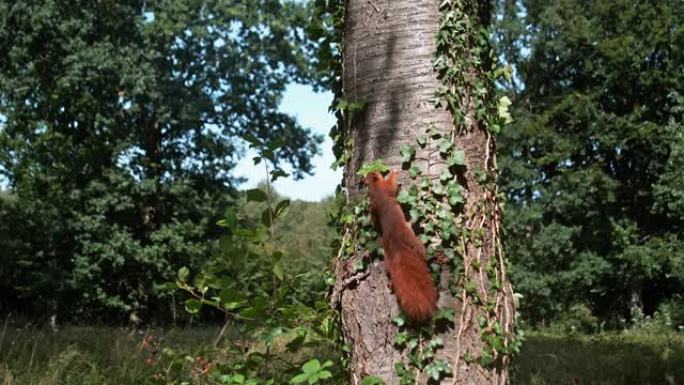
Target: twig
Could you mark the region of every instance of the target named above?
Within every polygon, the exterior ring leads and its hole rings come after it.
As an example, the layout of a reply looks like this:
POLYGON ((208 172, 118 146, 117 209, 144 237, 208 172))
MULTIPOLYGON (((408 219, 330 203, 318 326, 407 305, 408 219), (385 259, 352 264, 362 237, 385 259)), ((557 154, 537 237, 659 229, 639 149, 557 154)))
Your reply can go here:
POLYGON ((8 316, 5 321, 2 334, 0 337, 0 353, 2 350, 2 346, 6 333, 7 327, 9 322, 10 316, 8 316))
POLYGON ((214 347, 218 347, 218 345, 230 321, 231 320, 227 319, 226 320, 216 339, 214 343, 214 347))
POLYGON ((35 325, 31 334, 33 335, 35 339, 32 349, 29 363, 28 370, 30 372, 34 358, 36 349, 38 343, 38 339, 35 332, 35 325))

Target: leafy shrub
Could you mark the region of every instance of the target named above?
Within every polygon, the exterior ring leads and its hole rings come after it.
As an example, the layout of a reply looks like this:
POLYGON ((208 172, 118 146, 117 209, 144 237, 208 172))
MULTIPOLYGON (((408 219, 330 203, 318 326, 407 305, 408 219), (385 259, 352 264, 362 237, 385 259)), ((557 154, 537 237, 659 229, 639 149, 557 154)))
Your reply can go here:
POLYGON ((670 324, 672 327, 678 330, 684 330, 684 297, 680 296, 677 296, 666 301, 659 306, 659 312, 669 318, 670 324))
POLYGON ((599 327, 598 323, 599 321, 597 317, 593 315, 592 311, 586 304, 578 303, 573 305, 563 313, 559 321, 553 324, 552 329, 557 329, 562 332, 570 334, 581 333, 591 333, 597 331, 599 327))
MULTIPOLYGON (((257 385, 289 382, 314 384, 324 380, 328 383, 343 381, 343 368, 332 364, 338 360, 334 346, 337 339, 337 313, 329 311, 327 304, 311 295, 311 287, 325 288, 325 274, 319 272, 314 275, 301 275, 291 268, 291 258, 279 235, 279 224, 291 205, 290 200, 278 198, 273 192, 269 183, 283 173, 277 168, 270 172, 272 178, 266 182, 265 189, 255 188, 245 193, 252 215, 244 215, 244 207, 230 207, 217 223, 226 232, 220 241, 220 252, 212 256, 199 272, 194 273, 184 267, 178 271, 176 286, 190 295, 184 305, 190 314, 199 315, 207 308, 223 313, 227 325, 239 329, 239 337, 223 341, 219 337, 216 342, 225 342, 221 347, 192 353, 164 350, 158 367, 169 368, 154 375, 155 384, 189 383, 244 384, 257 385)), ((273 149, 265 148, 256 139, 252 144, 266 160, 273 149)))

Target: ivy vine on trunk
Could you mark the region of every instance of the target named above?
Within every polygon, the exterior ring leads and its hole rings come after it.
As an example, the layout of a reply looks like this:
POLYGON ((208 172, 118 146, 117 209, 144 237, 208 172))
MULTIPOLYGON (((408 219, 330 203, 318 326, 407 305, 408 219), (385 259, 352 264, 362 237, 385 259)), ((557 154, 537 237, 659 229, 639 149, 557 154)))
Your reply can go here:
POLYGON ((493 82, 507 71, 496 67, 495 55, 489 45, 490 3, 484 2, 449 0, 408 0, 338 1, 318 2, 321 24, 328 27, 324 53, 333 72, 338 124, 332 131, 339 163, 345 171, 340 193, 344 204, 337 214, 341 235, 330 302, 339 310, 344 341, 349 350, 351 384, 370 383, 402 384, 436 382, 455 384, 507 384, 509 358, 519 347, 520 339, 513 327, 515 316, 512 287, 508 281, 501 243, 499 195, 496 186, 495 136, 510 119, 507 98, 497 99, 493 82), (439 310, 428 325, 409 324, 400 311, 382 263, 382 250, 368 211, 367 193, 361 177, 369 171, 398 170, 401 189, 398 198, 418 236, 426 246, 428 263, 439 291, 439 310))

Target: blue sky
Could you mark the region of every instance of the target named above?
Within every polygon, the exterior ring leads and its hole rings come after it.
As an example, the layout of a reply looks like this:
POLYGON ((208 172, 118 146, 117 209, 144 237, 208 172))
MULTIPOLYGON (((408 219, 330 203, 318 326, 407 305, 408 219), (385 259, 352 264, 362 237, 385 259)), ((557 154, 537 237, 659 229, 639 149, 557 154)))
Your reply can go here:
MULTIPOLYGON (((282 178, 276 181, 274 185, 278 193, 293 199, 312 201, 317 201, 333 194, 335 189, 341 178, 341 170, 333 171, 330 167, 334 160, 332 152, 332 142, 328 136, 328 132, 334 123, 334 116, 328 112, 328 107, 332 99, 332 94, 328 92, 324 93, 314 93, 311 87, 293 84, 287 87, 281 106, 281 110, 296 117, 300 124, 305 127, 310 128, 316 133, 324 135, 325 139, 321 147, 322 154, 311 160, 314 166, 313 175, 295 182, 292 178, 282 178)), ((240 187, 245 188, 252 188, 260 181, 265 179, 265 172, 262 165, 255 167, 251 161, 253 154, 247 154, 235 170, 235 175, 248 177, 248 181, 240 187)))
MULTIPOLYGON (((328 107, 332 99, 332 94, 328 92, 322 93, 314 93, 311 87, 293 84, 288 86, 281 105, 281 110, 296 117, 299 123, 319 134, 324 135, 325 140, 321 146, 321 153, 312 160, 314 167, 313 174, 300 181, 295 181, 291 178, 282 178, 276 181, 275 186, 278 193, 293 199, 312 201, 317 201, 332 195, 341 178, 341 170, 333 171, 330 167, 334 160, 332 152, 332 142, 328 136, 328 132, 334 123, 334 116, 328 112, 328 107)), ((255 167, 251 160, 254 154, 247 154, 235 170, 236 176, 244 176, 248 178, 247 182, 240 187, 247 189, 256 186, 258 182, 265 179, 265 172, 262 165, 255 167)), ((6 187, 6 181, 0 175, 0 187, 6 187)), ((2 116, 0 116, 0 123, 2 123, 2 116)))

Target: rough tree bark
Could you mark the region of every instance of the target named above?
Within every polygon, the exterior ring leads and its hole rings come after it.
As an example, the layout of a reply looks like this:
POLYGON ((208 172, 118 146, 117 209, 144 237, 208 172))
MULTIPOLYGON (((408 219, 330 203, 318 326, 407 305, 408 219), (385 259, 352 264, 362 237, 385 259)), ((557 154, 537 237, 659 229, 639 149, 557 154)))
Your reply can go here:
MULTIPOLYGON (((350 199, 368 194, 356 172, 362 164, 381 159, 394 170, 402 170, 400 147, 404 144, 415 144, 417 138, 431 125, 447 135, 453 132, 454 121, 450 112, 442 108, 436 108, 431 101, 439 84, 437 73, 432 69, 436 46, 435 37, 439 28, 441 14, 438 0, 347 0, 345 10, 343 36, 343 78, 344 100, 366 102, 364 112, 351 123, 348 134, 353 144, 352 156, 346 167, 345 183, 350 199)), ((465 112, 465 129, 452 137, 456 146, 465 152, 466 169, 457 179, 465 191, 466 202, 459 218, 459 225, 482 231, 481 241, 465 241, 463 259, 465 280, 472 283, 479 297, 495 304, 498 321, 506 335, 511 336, 514 316, 513 293, 507 278, 503 261, 496 261, 498 279, 504 285, 492 295, 490 278, 482 271, 489 258, 501 258, 499 238, 499 214, 496 193, 481 186, 476 179, 477 170, 496 172, 493 137, 475 117, 470 90, 462 90, 461 106, 465 112)), ((400 384, 400 379, 395 371, 395 363, 407 361, 406 350, 396 347, 394 341, 399 328, 392 321, 399 313, 397 302, 389 287, 389 281, 381 261, 376 260, 360 275, 353 272, 349 261, 338 261, 335 270, 337 281, 334 291, 340 309, 344 338, 351 351, 351 383, 358 384, 369 375, 381 377, 387 384, 400 384)), ((508 380, 508 357, 502 355, 495 365, 483 366, 477 360, 484 348, 483 331, 478 320, 485 311, 482 306, 469 301, 465 291, 449 289, 450 274, 457 274, 444 269, 441 274, 439 308, 454 308, 454 321, 446 327, 435 328, 433 333, 441 335, 444 345, 435 356, 450 363, 452 374, 441 381, 446 384, 505 384, 508 380)), ((418 166, 433 178, 438 178, 445 165, 438 152, 429 146, 417 152, 418 166)), ((404 190, 414 182, 405 170, 398 176, 404 190)), ((416 383, 428 383, 428 375, 416 370, 416 383)), ((469 76, 480 76, 474 71, 468 71, 469 76)))

